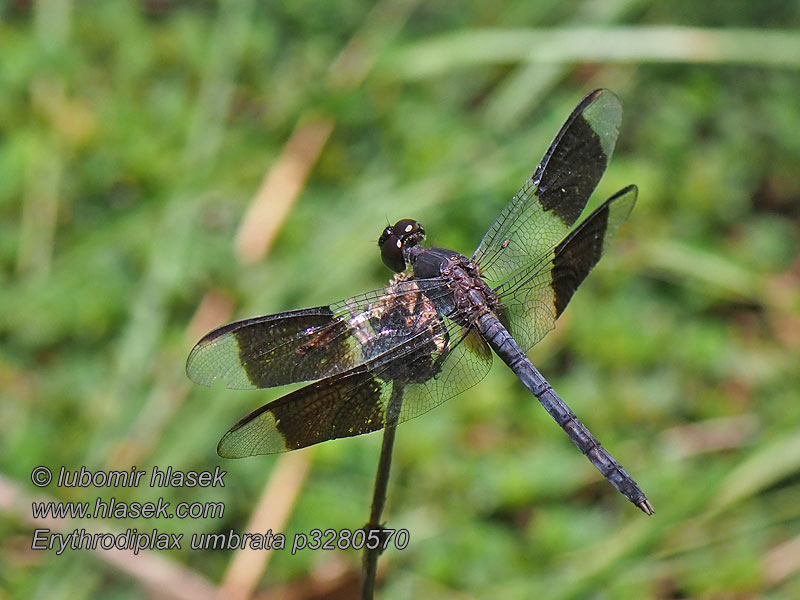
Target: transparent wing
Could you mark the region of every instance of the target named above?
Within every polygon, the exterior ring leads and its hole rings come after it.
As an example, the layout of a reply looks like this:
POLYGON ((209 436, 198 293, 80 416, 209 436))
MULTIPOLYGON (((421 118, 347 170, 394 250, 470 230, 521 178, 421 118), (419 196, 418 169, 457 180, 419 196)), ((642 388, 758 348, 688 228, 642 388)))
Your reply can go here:
POLYGON ((539 259, 520 269, 494 290, 506 310, 505 321, 520 348, 525 352, 543 338, 554 326, 556 320, 564 310, 575 291, 598 261, 634 207, 638 192, 636 186, 628 186, 612 196, 595 210, 559 243, 543 254, 539 259))
POLYGON ((315 380, 347 371, 405 342, 415 334, 415 322, 411 316, 423 293, 435 308, 445 313, 452 310, 451 292, 440 279, 423 280, 399 280, 384 288, 365 293, 328 306, 292 311, 242 320, 225 325, 204 336, 192 350, 187 360, 186 370, 190 379, 199 384, 210 386, 218 379, 224 381, 228 388, 243 389, 269 388, 294 382, 315 380))
POLYGON ((478 264, 483 277, 492 285, 498 285, 513 273, 544 255, 567 234, 584 209, 588 199, 605 171, 615 145, 621 121, 621 102, 611 91, 599 89, 590 93, 579 103, 553 140, 547 152, 533 174, 512 199, 489 229, 473 255, 473 261, 478 264))
POLYGON ((387 423, 387 410, 393 393, 402 393, 402 402, 398 422, 406 421, 428 411, 480 381, 489 370, 492 358, 491 352, 485 341, 474 332, 466 332, 451 320, 437 318, 433 321, 421 321, 419 333, 405 342, 351 370, 313 383, 261 407, 245 417, 228 431, 218 444, 218 455, 233 458, 287 451, 338 438, 358 435, 382 429, 387 423))

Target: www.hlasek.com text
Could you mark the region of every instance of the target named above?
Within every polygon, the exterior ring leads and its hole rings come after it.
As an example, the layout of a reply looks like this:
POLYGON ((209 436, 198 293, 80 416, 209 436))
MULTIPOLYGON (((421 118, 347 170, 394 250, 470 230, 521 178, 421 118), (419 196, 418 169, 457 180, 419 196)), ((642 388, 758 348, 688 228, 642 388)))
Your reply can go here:
POLYGON ((98 519, 127 519, 132 518, 155 519, 188 519, 220 519, 224 517, 225 505, 221 502, 179 502, 173 510, 171 503, 160 497, 156 501, 138 502, 120 501, 113 497, 107 500, 97 498, 93 501, 62 502, 48 501, 32 502, 32 518, 37 519, 49 518, 98 519))

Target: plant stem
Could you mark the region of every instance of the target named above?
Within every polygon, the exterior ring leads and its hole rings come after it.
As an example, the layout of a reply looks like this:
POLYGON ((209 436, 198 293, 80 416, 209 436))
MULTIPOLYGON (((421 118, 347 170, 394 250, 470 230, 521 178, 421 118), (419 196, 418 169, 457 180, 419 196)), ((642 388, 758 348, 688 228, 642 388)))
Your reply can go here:
MULTIPOLYGON (((395 436, 395 432, 403 401, 403 386, 395 382, 386 415, 386 423, 376 477, 370 518, 365 528, 369 540, 369 531, 382 529, 383 525, 380 521, 385 504, 390 473, 392 452, 395 436)), ((378 559, 383 550, 382 543, 378 547, 371 549, 365 545, 363 561, 363 573, 362 600, 373 600, 374 590, 378 559)))

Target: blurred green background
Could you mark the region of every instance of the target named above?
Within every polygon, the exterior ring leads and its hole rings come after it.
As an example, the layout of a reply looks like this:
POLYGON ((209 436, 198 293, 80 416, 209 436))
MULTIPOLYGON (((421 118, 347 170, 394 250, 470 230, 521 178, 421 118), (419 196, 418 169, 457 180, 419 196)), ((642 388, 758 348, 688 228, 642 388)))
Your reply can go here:
POLYGON ((245 531, 258 505, 269 520, 286 514, 285 532, 361 527, 367 520, 381 435, 344 439, 290 455, 225 462, 214 453, 218 438, 242 415, 286 390, 253 393, 193 387, 183 373, 186 354, 201 334, 229 319, 328 303, 383 284, 388 278, 375 242, 386 222, 410 216, 424 222, 430 242, 470 254, 496 215, 533 169, 556 131, 583 94, 605 86, 623 98, 625 114, 616 153, 590 207, 629 182, 640 186, 639 203, 611 250, 578 292, 555 330, 530 354, 546 378, 646 491, 658 514, 648 519, 607 484, 499 360, 483 383, 398 430, 386 520, 410 531, 410 546, 381 558, 383 598, 799 598, 800 581, 800 3, 787 1, 655 2, 645 0, 431 3, 401 0, 319 2, 5 1, 0 8, 0 598, 212 597, 216 585, 255 589, 257 597, 354 597, 360 564, 359 552, 274 552, 268 565, 233 570, 236 552, 187 549, 192 532, 245 531), (116 559, 110 553, 31 551, 31 497, 75 501, 115 496, 122 501, 217 501, 226 503, 224 519, 56 523, 54 530, 94 527, 184 533, 184 549, 116 559), (35 467, 227 469, 224 489, 34 488, 29 477, 35 467))

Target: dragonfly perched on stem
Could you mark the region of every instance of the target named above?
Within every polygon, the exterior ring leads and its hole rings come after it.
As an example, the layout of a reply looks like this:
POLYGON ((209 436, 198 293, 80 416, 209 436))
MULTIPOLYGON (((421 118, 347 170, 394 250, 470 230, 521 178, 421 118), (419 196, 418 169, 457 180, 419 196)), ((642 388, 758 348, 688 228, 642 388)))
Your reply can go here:
POLYGON ((201 339, 188 356, 187 373, 193 381, 207 386, 220 378, 230 388, 246 389, 265 388, 303 381, 315 381, 257 409, 236 423, 219 442, 218 453, 224 457, 241 457, 292 450, 336 438, 365 434, 414 418, 479 382, 489 372, 493 350, 529 389, 584 454, 612 485, 649 516, 655 512, 642 490, 561 399, 525 354, 552 329, 573 295, 635 206, 637 189, 633 184, 617 192, 573 228, 608 164, 616 142, 621 121, 621 102, 612 92, 600 89, 585 96, 559 131, 536 170, 494 221, 470 259, 452 250, 421 245, 426 236, 422 224, 405 218, 381 232, 379 243, 383 262, 397 274, 388 286, 326 306, 297 310, 237 321, 214 330, 201 339))

